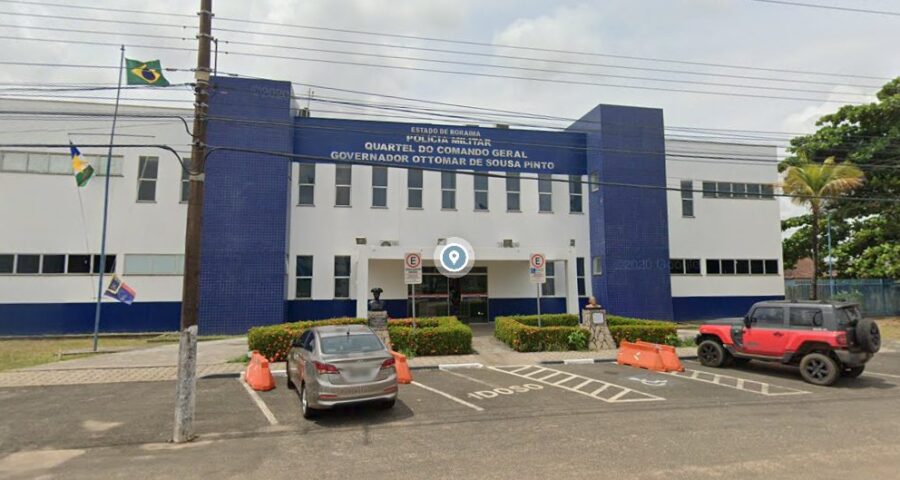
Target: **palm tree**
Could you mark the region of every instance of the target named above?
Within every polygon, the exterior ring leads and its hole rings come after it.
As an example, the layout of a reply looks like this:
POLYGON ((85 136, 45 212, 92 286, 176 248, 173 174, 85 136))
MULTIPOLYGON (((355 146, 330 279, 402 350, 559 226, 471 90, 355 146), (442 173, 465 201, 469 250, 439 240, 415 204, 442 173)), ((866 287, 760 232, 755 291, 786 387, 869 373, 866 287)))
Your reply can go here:
POLYGON ((837 197, 848 193, 862 185, 864 181, 864 174, 858 167, 848 162, 836 163, 834 157, 829 157, 822 164, 810 163, 803 159, 803 163, 787 168, 782 186, 784 194, 793 196, 792 201, 796 204, 810 207, 812 217, 811 232, 810 240, 812 249, 813 270, 811 299, 817 299, 819 246, 818 242, 819 230, 819 219, 822 213, 824 205, 829 199, 824 197, 837 197))

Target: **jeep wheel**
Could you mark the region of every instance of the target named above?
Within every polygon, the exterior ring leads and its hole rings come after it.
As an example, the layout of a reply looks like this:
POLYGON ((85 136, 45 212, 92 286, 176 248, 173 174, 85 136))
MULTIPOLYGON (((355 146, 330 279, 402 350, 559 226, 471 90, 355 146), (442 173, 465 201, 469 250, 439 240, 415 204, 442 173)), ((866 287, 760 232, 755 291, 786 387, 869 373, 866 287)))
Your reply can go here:
POLYGON ((862 349, 870 353, 875 353, 879 351, 881 344, 881 340, 880 331, 878 325, 871 319, 864 318, 858 322, 855 328, 855 334, 857 341, 862 349))
POLYGON ((863 365, 861 366, 853 367, 845 369, 842 373, 842 376, 849 378, 856 378, 860 376, 864 372, 865 366, 863 365))
POLYGON ((833 359, 827 355, 817 352, 807 354, 803 357, 800 363, 800 373, 804 380, 815 385, 826 386, 832 385, 838 378, 840 372, 838 363, 833 359))
POLYGON ((698 358, 701 364, 708 367, 718 368, 725 365, 730 355, 718 341, 709 339, 702 341, 698 347, 698 358))

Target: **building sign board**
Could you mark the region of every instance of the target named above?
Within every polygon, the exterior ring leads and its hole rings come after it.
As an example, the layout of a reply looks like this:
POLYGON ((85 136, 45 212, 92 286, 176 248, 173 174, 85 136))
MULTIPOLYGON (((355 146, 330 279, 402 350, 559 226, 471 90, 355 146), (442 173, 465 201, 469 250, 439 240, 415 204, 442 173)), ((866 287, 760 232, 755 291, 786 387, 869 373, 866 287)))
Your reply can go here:
POLYGON ((530 256, 529 265, 530 283, 541 284, 546 283, 546 260, 544 255, 540 253, 534 253, 530 256))
POLYGON ((416 252, 410 252, 405 254, 404 261, 404 278, 405 284, 422 284, 422 258, 420 253, 416 252))

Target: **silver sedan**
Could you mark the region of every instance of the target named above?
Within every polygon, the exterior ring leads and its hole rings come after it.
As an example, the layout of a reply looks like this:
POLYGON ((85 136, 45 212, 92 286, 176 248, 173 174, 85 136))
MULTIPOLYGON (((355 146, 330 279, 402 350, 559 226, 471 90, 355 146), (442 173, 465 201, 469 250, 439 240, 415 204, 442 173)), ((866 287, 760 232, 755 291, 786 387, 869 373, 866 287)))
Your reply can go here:
POLYGON ((367 402, 380 402, 386 409, 394 406, 398 392, 398 386, 394 358, 385 346, 369 327, 362 325, 312 327, 293 341, 286 362, 288 388, 299 390, 303 416, 308 419, 314 417, 318 410, 331 408, 340 405, 367 402))

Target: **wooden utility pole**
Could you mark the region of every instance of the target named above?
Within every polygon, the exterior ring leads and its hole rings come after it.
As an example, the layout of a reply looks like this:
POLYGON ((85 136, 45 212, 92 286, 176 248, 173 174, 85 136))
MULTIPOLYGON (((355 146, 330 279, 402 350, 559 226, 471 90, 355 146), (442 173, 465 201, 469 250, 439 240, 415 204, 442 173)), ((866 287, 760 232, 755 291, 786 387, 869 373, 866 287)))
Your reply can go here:
POLYGON ((199 303, 202 217, 204 193, 208 100, 209 94, 212 9, 212 0, 201 0, 199 13, 198 57, 195 75, 195 92, 193 137, 189 176, 189 193, 186 226, 185 249, 178 368, 177 377, 175 419, 173 441, 177 443, 188 442, 194 438, 193 422, 195 406, 197 345, 197 330, 199 303))

